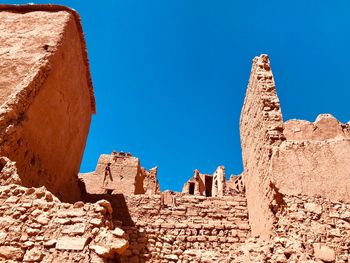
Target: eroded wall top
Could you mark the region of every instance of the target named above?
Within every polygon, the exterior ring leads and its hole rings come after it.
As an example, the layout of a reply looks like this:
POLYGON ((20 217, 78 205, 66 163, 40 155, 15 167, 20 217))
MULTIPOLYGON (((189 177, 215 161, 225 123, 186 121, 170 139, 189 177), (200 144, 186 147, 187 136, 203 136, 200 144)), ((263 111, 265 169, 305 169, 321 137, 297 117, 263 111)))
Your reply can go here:
POLYGON ((340 122, 330 114, 322 114, 317 117, 314 123, 301 120, 291 120, 286 122, 284 126, 284 133, 287 138, 273 154, 271 165, 271 170, 273 173, 273 179, 280 190, 283 194, 297 195, 320 196, 335 201, 345 201, 350 199, 350 178, 349 174, 350 164, 350 141, 349 124, 344 124, 340 122))
POLYGON ((54 52, 60 43, 64 28, 68 22, 70 15, 73 15, 78 29, 79 33, 86 70, 87 81, 89 89, 92 112, 96 112, 95 101, 88 60, 85 41, 78 13, 73 10, 63 6, 53 5, 12 5, 0 4, 0 18, 1 22, 0 27, 0 90, 1 88, 0 100, 1 110, 10 107, 13 103, 17 103, 23 99, 28 99, 24 95, 34 90, 25 91, 24 89, 33 88, 29 83, 39 74, 43 67, 48 67, 47 62, 48 56, 54 52))

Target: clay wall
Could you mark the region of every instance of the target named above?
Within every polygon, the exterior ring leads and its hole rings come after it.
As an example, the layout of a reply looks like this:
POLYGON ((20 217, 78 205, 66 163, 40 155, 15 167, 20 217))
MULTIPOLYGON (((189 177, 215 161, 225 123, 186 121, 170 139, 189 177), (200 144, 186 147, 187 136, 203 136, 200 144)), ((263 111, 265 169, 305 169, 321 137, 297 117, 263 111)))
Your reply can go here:
POLYGON ((94 100, 86 56, 85 45, 81 30, 80 22, 77 14, 67 8, 54 6, 20 6, 16 7, 1 5, 0 10, 1 27, 0 42, 1 49, 7 51, 0 54, 0 80, 3 97, 0 102, 0 156, 5 156, 15 162, 23 185, 28 186, 45 186, 54 194, 66 201, 72 201, 80 199, 80 194, 77 177, 90 125, 91 117, 95 110, 94 100))
POLYGON ((296 195, 301 194, 311 196, 321 196, 333 200, 341 200, 345 201, 350 199, 350 178, 349 174, 350 166, 350 146, 349 125, 341 123, 332 116, 328 114, 322 114, 317 117, 315 123, 305 121, 293 120, 285 122, 284 133, 287 139, 273 154, 271 168, 276 185, 281 193, 296 195))
POLYGON ((191 196, 166 192, 162 208, 159 195, 133 195, 124 197, 129 214, 125 213, 125 207, 115 207, 114 211, 121 211, 114 218, 123 222, 122 227, 129 236, 130 247, 121 258, 122 262, 163 262, 193 262, 197 259, 197 262, 210 262, 224 258, 228 255, 231 245, 237 243, 243 243, 246 239, 250 232, 246 202, 246 198, 242 195, 216 198, 212 197, 191 196))
POLYGON ((275 201, 275 192, 271 184, 269 168, 272 152, 274 147, 278 147, 284 139, 283 130, 283 123, 279 100, 277 95, 269 60, 267 55, 262 55, 259 57, 254 58, 247 90, 240 121, 240 130, 242 153, 244 169, 244 180, 250 217, 249 221, 251 226, 253 235, 260 235, 267 238, 271 233, 274 218, 272 206, 279 205, 275 201))

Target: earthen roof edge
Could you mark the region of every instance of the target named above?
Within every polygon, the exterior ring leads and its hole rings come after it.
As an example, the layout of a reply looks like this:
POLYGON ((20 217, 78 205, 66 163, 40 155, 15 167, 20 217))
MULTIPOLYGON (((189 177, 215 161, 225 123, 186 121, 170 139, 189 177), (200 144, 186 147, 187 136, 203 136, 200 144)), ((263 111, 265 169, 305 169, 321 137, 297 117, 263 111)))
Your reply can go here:
POLYGON ((50 4, 30 4, 20 5, 0 4, 0 11, 6 11, 23 12, 44 11, 51 12, 66 11, 70 13, 74 16, 77 27, 79 34, 82 46, 82 52, 84 61, 86 68, 86 72, 89 89, 90 97, 92 112, 94 115, 96 112, 96 104, 93 87, 90 69, 88 57, 86 44, 85 37, 83 33, 82 25, 80 16, 77 11, 68 7, 60 5, 50 4))

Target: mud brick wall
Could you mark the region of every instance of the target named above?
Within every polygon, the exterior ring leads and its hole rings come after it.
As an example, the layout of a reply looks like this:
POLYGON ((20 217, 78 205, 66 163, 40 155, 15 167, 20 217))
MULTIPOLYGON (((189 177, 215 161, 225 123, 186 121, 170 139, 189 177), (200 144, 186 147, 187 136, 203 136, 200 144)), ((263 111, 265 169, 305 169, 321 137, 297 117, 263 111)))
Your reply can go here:
POLYGON ((276 196, 275 189, 271 180, 271 174, 269 169, 273 150, 280 145, 284 139, 283 130, 283 121, 281 109, 269 60, 268 55, 263 55, 254 58, 244 103, 241 114, 240 123, 240 133, 244 171, 243 176, 246 189, 246 193, 249 211, 255 216, 250 218, 250 223, 253 235, 259 235, 266 238, 272 234, 272 228, 275 218, 272 210, 278 209, 278 202, 276 202, 276 196))
POLYGON ((205 262, 206 258, 210 262, 216 259, 222 259, 229 253, 231 244, 240 243, 245 241, 250 232, 246 199, 243 195, 217 198, 213 197, 209 198, 197 196, 188 196, 180 194, 175 194, 175 206, 171 200, 165 200, 165 206, 161 208, 160 195, 136 195, 125 197, 125 201, 128 208, 129 214, 125 216, 125 213, 117 215, 117 219, 124 221, 121 227, 129 235, 129 247, 125 253, 121 258, 121 262, 197 262, 205 262))
POLYGON ((350 125, 339 122, 336 118, 329 114, 320 114, 314 122, 299 120, 293 120, 287 121, 284 125, 284 132, 286 139, 274 153, 271 159, 271 170, 276 186, 282 194, 297 196, 297 195, 320 196, 335 201, 350 200, 350 178, 349 174, 350 166, 350 125))
POLYGON ((74 202, 81 199, 77 178, 90 125, 92 115, 95 111, 95 105, 84 39, 78 14, 74 11, 61 6, 47 5, 26 5, 22 6, 0 5, 0 47, 2 51, 0 55, 0 156, 4 156, 15 162, 23 185, 29 187, 37 187, 44 186, 63 201, 74 202))

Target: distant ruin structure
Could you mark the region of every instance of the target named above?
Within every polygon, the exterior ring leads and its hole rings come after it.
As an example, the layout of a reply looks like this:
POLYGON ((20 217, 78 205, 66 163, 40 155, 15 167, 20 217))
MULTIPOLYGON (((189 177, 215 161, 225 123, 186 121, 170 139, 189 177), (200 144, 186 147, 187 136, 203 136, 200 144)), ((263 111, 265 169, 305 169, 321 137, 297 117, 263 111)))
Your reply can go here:
POLYGON ((148 171, 144 168, 140 166, 140 160, 129 153, 119 152, 114 151, 110 154, 104 154, 100 156, 96 168, 94 172, 78 174, 83 186, 83 192, 90 194, 123 194, 127 195, 134 194, 156 194, 160 192, 160 190, 157 178, 157 168, 153 168, 148 171))
POLYGON ((202 174, 196 169, 192 178, 183 185, 182 193, 193 195, 203 196, 210 197, 221 197, 225 195, 233 194, 233 188, 227 186, 225 169, 224 166, 219 166, 213 174, 202 174))

